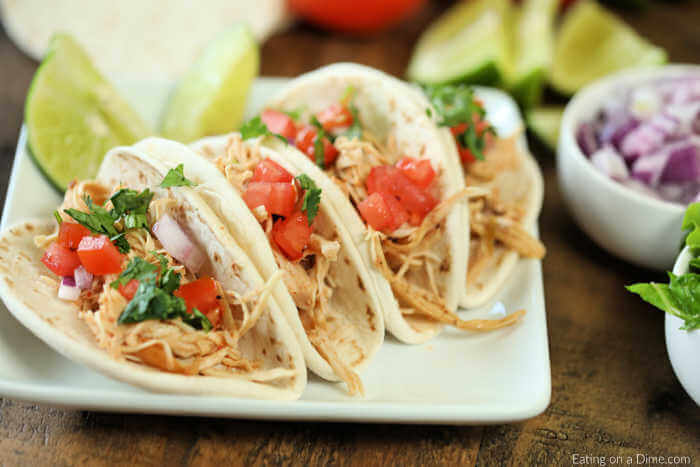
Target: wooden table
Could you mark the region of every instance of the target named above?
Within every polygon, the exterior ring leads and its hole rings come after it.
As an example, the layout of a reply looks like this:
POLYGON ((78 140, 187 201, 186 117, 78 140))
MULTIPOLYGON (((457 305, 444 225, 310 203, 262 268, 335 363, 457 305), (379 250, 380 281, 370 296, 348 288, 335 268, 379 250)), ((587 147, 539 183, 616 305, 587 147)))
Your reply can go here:
MULTIPOLYGON (((607 456, 689 456, 700 465, 700 410, 680 387, 669 363, 664 344, 663 315, 623 290, 625 284, 657 277, 612 258, 594 244, 572 222, 558 190, 552 154, 542 150, 536 152, 545 176, 547 189, 540 227, 549 255, 543 260, 552 371, 552 402, 544 414, 523 423, 483 427, 446 427, 264 422, 97 413, 55 409, 4 399, 0 401, 0 464, 194 464, 198 465, 240 463, 367 464, 572 464, 574 455, 607 456)), ((350 60, 374 66, 400 76, 405 69, 413 44, 421 30, 445 5, 437 2, 397 30, 367 40, 335 36, 301 26, 269 39, 263 48, 262 74, 292 76, 335 61, 350 60)), ((0 30, 0 194, 4 198, 22 114, 24 95, 37 64, 21 54, 0 30)), ((700 2, 657 3, 645 12, 625 13, 626 19, 656 43, 667 48, 673 61, 700 63, 700 2)))

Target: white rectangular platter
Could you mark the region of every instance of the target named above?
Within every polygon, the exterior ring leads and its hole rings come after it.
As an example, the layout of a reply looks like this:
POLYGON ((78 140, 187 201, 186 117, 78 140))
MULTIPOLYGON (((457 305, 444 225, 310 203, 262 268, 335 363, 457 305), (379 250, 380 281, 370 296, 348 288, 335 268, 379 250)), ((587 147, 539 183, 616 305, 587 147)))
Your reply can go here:
MULTIPOLYGON (((485 334, 469 334, 448 329, 431 342, 417 346, 403 345, 388 335, 384 345, 362 376, 367 396, 361 399, 347 396, 342 385, 327 383, 310 374, 308 386, 299 401, 283 402, 155 394, 112 380, 59 355, 21 326, 0 303, 0 396, 55 406, 87 410, 262 419, 445 424, 476 424, 510 422, 532 417, 542 412, 549 403, 551 390, 544 296, 540 261, 522 260, 511 278, 495 300, 503 303, 509 312, 522 308, 528 310, 524 320, 516 326, 485 334)), ((24 128, 19 139, 2 219, 3 228, 25 218, 49 217, 62 198, 43 178, 26 152, 26 134, 24 128)), ((510 134, 523 126, 517 107, 507 95, 492 89, 478 89, 477 93, 484 103, 490 120, 502 135, 510 134)), ((170 86, 162 83, 118 83, 121 89, 143 115, 155 123, 170 86)), ((249 103, 248 115, 256 114, 267 98, 286 82, 283 78, 262 78, 256 81, 249 103)), ((486 317, 491 308, 490 304, 482 310, 463 312, 464 317, 486 317)))

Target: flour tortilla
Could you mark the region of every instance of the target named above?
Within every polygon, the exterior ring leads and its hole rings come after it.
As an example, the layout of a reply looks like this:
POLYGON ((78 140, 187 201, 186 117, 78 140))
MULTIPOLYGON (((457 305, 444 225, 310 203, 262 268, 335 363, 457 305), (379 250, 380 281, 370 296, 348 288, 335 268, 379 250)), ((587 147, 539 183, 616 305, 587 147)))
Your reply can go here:
MULTIPOLYGON (((438 183, 444 200, 464 188, 463 175, 454 145, 445 145, 445 134, 426 113, 429 103, 423 95, 408 84, 372 68, 350 63, 340 63, 324 67, 294 79, 280 93, 267 103, 267 107, 290 111, 301 110, 303 115, 314 114, 342 100, 350 86, 355 90, 353 102, 357 107, 362 126, 369 129, 384 145, 392 136, 402 155, 418 158, 429 158, 433 166, 439 170, 438 183)), ((413 315, 403 315, 389 284, 372 262, 364 223, 342 190, 326 177, 323 188, 341 218, 365 262, 373 274, 384 312, 386 327, 395 337, 406 343, 423 343, 438 334, 444 325, 413 315)), ((459 202, 446 218, 446 232, 437 244, 434 252, 448 261, 447 271, 438 271, 436 280, 448 309, 454 313, 463 292, 468 256, 469 221, 466 203, 459 202)), ((296 159, 301 170, 316 178, 321 171, 308 158, 296 159)))
MULTIPOLYGON (((117 360, 98 345, 92 332, 78 316, 76 304, 58 299, 56 287, 39 279, 42 275, 53 275, 40 261, 43 251, 33 244, 35 235, 48 234, 55 229, 55 220, 25 221, 0 233, 0 296, 14 316, 28 329, 61 354, 110 377, 157 392, 203 395, 216 395, 264 399, 298 399, 306 384, 306 371, 301 350, 273 298, 268 301, 267 309, 253 328, 240 339, 239 348, 244 357, 261 361, 262 367, 249 373, 233 373, 228 377, 172 374, 126 360, 117 360), (282 374, 279 378, 270 373, 282 374)), ((242 292, 262 287, 263 282, 247 256, 235 243, 210 209, 191 189, 183 187, 167 189, 155 188, 165 174, 162 166, 132 148, 115 148, 106 155, 97 180, 108 186, 123 182, 131 188, 139 190, 149 187, 156 193, 154 199, 166 196, 176 199, 184 208, 178 221, 187 228, 192 238, 205 252, 210 261, 205 266, 226 288, 242 292)))
POLYGON ((248 23, 256 38, 261 41, 287 24, 289 19, 284 0, 257 0, 253 8, 247 0, 209 0, 205 2, 190 0, 169 1, 155 0, 146 1, 126 0, 112 2, 87 0, 0 0, 0 10, 5 30, 21 50, 38 61, 43 57, 51 36, 57 32, 70 33, 85 48, 100 70, 112 78, 144 80, 173 80, 182 75, 193 62, 203 47, 221 31, 238 22, 248 23))
MULTIPOLYGON (((338 259, 331 267, 329 274, 337 285, 329 305, 329 315, 333 317, 326 334, 341 358, 348 367, 358 372, 368 364, 381 346, 385 334, 383 316, 371 276, 341 225, 341 220, 329 204, 323 192, 319 213, 315 222, 317 229, 323 226, 337 233, 341 248, 338 259)), ((264 231, 236 190, 219 170, 208 160, 225 152, 229 137, 212 137, 199 141, 192 146, 196 152, 178 143, 158 138, 149 138, 135 145, 170 168, 183 163, 185 176, 199 184, 196 191, 216 213, 234 237, 248 253, 263 278, 268 279, 279 269, 264 231)), ((323 378, 332 381, 338 381, 339 377, 311 343, 301 323, 296 305, 281 280, 273 290, 273 296, 280 305, 303 350, 308 368, 323 378)), ((276 151, 262 143, 259 148, 263 157, 271 158, 295 176, 300 172, 276 151)))
MULTIPOLYGON (((487 186, 496 188, 502 201, 515 202, 524 210, 523 224, 528 232, 536 237, 537 232, 537 221, 542 207, 544 191, 544 184, 542 174, 536 161, 528 149, 523 136, 519 136, 515 144, 517 151, 518 166, 515 170, 502 172, 487 186)), ((466 285, 464 294, 459 305, 466 308, 475 308, 483 306, 497 294, 514 271, 521 256, 515 251, 509 250, 501 245, 496 245, 492 259, 489 264, 473 283, 466 285)), ((501 144, 511 144, 505 140, 498 141, 491 150, 498 151, 501 144)), ((485 156, 488 161, 488 151, 485 156)))

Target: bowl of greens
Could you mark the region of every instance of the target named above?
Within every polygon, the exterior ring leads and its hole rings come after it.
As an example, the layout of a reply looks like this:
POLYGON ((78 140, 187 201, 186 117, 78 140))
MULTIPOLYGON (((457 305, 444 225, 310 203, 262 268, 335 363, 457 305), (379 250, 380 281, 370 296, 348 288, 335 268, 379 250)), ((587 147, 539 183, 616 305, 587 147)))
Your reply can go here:
POLYGON ((628 286, 628 290, 639 295, 643 299, 658 308, 666 312, 665 323, 665 332, 667 349, 672 366, 678 379, 686 391, 695 402, 700 406, 700 203, 693 203, 687 208, 683 223, 683 230, 687 232, 684 248, 677 259, 672 272, 668 273, 669 279, 668 283, 641 283, 628 286))

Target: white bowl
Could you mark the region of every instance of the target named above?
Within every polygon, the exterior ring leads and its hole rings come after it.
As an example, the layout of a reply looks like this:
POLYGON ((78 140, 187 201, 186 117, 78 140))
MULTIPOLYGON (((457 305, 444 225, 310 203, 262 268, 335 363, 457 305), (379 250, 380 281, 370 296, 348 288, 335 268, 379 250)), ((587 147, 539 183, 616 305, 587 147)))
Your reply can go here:
POLYGON ((681 227, 685 206, 656 199, 629 188, 609 178, 594 167, 580 149, 576 140, 576 131, 580 124, 593 118, 601 108, 603 102, 622 86, 631 87, 654 78, 678 76, 700 71, 700 65, 668 65, 661 67, 632 69, 598 80, 577 93, 567 106, 563 116, 557 151, 557 166, 560 188, 574 218, 583 231, 604 249, 624 260, 637 265, 658 270, 669 270, 678 254, 682 239, 681 227))
MULTIPOLYGON (((681 384, 692 399, 700 406, 700 330, 686 331, 680 329, 684 321, 666 312, 665 323, 665 331, 667 351, 674 371, 681 384)), ((688 271, 689 263, 692 257, 687 246, 679 256, 672 271, 676 275, 681 275, 688 271)))

